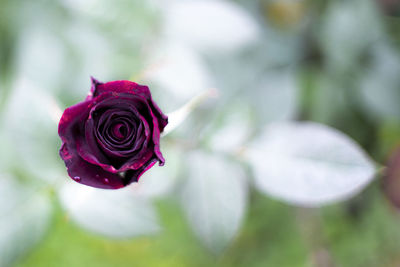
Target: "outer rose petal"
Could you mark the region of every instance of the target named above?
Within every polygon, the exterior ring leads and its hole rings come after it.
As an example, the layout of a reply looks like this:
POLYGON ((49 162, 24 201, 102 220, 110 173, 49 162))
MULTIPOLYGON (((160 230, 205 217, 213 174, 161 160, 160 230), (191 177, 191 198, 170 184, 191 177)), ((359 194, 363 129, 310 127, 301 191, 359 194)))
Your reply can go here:
POLYGON ((98 81, 92 77, 92 86, 90 95, 94 97, 103 93, 107 92, 126 93, 130 93, 138 95, 142 97, 148 101, 150 106, 158 121, 159 131, 162 132, 168 123, 168 117, 164 114, 162 112, 158 106, 153 100, 149 88, 146 86, 142 85, 129 81, 114 81, 106 83, 102 83, 98 81))
POLYGON ((151 99, 150 103, 149 104, 151 107, 156 118, 157 118, 158 122, 159 129, 160 133, 163 132, 163 131, 165 127, 168 123, 168 117, 164 114, 162 112, 155 102, 151 99))
POLYGON ((98 81, 98 80, 93 77, 91 77, 91 88, 87 97, 86 96, 86 100, 91 100, 93 98, 95 90, 96 90, 97 85, 102 84, 102 83, 98 81))
MULTIPOLYGON (((120 171, 137 170, 139 170, 148 163, 149 160, 152 159, 154 152, 152 149, 147 148, 147 149, 142 150, 140 153, 133 158, 128 161, 119 168, 120 171)), ((158 157, 157 160, 159 160, 158 157)))
POLYGON ((143 98, 144 99, 151 99, 151 94, 149 89, 147 86, 141 85, 138 84, 130 81, 122 80, 118 80, 120 81, 115 81, 104 83, 95 83, 95 88, 93 94, 94 98, 95 97, 104 93, 110 92, 117 93, 129 93, 137 95, 143 98))
POLYGON ((123 179, 119 174, 107 172, 100 167, 89 163, 85 161, 75 152, 69 150, 65 143, 60 150, 60 155, 65 162, 69 176, 79 183, 90 186, 98 188, 109 189, 117 189, 123 187, 130 182, 127 181, 123 181, 123 179))
POLYGON ((158 165, 162 166, 165 164, 165 160, 162 155, 160 149, 160 142, 159 144, 160 138, 160 132, 159 128, 158 121, 157 117, 153 114, 152 110, 150 109, 151 114, 153 121, 153 136, 152 136, 154 144, 154 152, 158 158, 160 162, 160 164, 158 165))
POLYGON ((133 182, 137 182, 142 174, 152 167, 159 159, 150 159, 147 163, 143 164, 141 168, 134 170, 130 169, 123 175, 116 173, 107 172, 99 166, 90 163, 84 160, 78 155, 76 151, 71 153, 70 152, 66 144, 63 144, 60 150, 60 157, 64 160, 69 176, 79 183, 93 187, 105 189, 118 189, 123 187, 133 182))
POLYGON ((85 101, 70 107, 65 110, 60 120, 58 128, 58 133, 61 138, 63 142, 75 142, 75 137, 78 133, 76 132, 83 126, 86 119, 90 110, 94 103, 90 100, 85 101))
POLYGON ((131 179, 133 181, 139 181, 139 178, 148 170, 155 165, 155 163, 159 160, 155 158, 151 160, 144 165, 138 170, 128 170, 126 173, 126 177, 131 179))

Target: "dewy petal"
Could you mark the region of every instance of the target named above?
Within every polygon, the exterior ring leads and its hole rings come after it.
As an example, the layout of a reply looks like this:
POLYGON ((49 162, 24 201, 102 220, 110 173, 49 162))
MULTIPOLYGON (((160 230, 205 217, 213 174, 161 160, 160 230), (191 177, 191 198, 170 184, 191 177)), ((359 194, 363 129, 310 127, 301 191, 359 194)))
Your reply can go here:
POLYGON ((83 129, 85 121, 88 116, 89 111, 93 105, 93 101, 89 100, 77 104, 66 109, 63 114, 60 120, 58 128, 58 133, 61 138, 63 142, 74 142, 76 136, 84 133, 83 129))
POLYGON ((63 144, 60 151, 60 155, 64 161, 69 175, 73 180, 82 184, 98 188, 109 189, 116 189, 124 187, 126 183, 122 177, 119 174, 107 172, 100 167, 89 163, 80 157, 75 150, 71 150, 67 144, 63 144))

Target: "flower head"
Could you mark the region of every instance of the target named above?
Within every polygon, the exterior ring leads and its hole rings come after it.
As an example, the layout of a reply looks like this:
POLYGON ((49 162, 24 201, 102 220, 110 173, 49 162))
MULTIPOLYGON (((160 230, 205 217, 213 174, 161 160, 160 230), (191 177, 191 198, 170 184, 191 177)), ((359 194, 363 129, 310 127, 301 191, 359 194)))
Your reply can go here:
POLYGON ((84 101, 68 108, 64 112, 59 123, 58 133, 62 140, 60 155, 64 161, 70 177, 80 183, 97 188, 114 189, 120 188, 138 180, 140 176, 157 162, 163 165, 165 161, 160 150, 160 134, 168 123, 168 119, 153 101, 148 87, 129 81, 124 80, 102 83, 92 78, 92 86, 89 94, 84 101))

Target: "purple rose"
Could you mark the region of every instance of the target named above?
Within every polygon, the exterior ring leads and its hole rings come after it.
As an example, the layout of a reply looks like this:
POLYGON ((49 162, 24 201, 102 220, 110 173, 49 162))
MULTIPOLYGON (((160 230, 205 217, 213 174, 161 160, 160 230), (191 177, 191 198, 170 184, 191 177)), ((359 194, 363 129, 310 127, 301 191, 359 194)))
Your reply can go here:
POLYGON ((120 188, 138 180, 140 176, 157 162, 162 166, 165 161, 160 150, 160 134, 168 123, 168 119, 153 101, 148 87, 124 80, 102 83, 92 78, 92 86, 89 94, 84 101, 68 108, 64 112, 59 123, 58 133, 62 140, 60 155, 64 161, 70 177, 80 183, 97 188, 112 189, 120 188))

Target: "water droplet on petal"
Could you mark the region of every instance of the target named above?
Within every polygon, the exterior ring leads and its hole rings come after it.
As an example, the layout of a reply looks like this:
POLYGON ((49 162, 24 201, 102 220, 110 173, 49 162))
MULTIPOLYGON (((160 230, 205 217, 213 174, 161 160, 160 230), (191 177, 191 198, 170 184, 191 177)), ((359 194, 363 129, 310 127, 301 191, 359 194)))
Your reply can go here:
POLYGON ((104 181, 103 179, 104 183, 108 184, 109 183, 109 179, 108 178, 104 178, 104 181))
POLYGON ((80 182, 81 180, 82 179, 78 176, 74 176, 73 179, 74 180, 77 182, 80 182))
POLYGON ((97 178, 101 177, 97 174, 94 176, 97 178))

